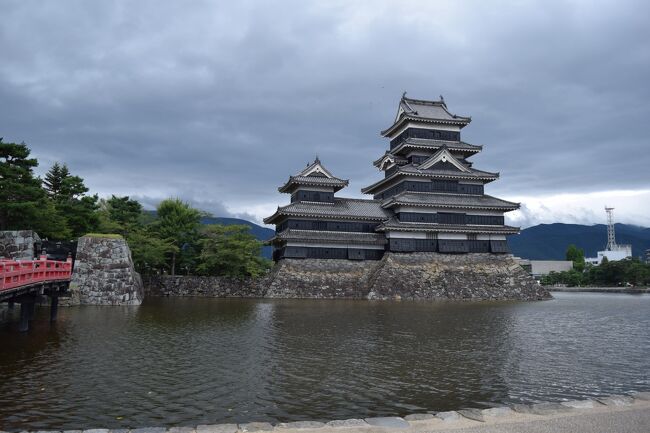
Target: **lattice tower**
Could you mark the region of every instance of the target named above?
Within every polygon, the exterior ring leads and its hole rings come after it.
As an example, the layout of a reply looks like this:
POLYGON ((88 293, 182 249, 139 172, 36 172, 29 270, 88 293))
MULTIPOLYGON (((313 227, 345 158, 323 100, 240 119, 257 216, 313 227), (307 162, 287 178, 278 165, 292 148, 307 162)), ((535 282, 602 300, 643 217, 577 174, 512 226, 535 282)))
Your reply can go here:
POLYGON ((607 214, 607 223, 608 225, 607 230, 608 240, 606 250, 610 251, 614 251, 618 249, 618 245, 616 244, 615 235, 615 229, 613 219, 613 212, 614 208, 609 207, 605 207, 607 214))

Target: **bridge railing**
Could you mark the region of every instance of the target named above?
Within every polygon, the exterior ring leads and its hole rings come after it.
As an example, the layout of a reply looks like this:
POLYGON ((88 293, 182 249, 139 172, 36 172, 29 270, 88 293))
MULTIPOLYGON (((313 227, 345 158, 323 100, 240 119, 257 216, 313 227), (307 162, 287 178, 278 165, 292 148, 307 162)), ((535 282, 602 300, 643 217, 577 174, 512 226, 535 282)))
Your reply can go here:
POLYGON ((45 256, 41 256, 39 259, 28 261, 0 259, 0 291, 8 290, 40 282, 62 280, 70 280, 72 271, 72 259, 68 258, 65 262, 52 260, 48 260, 45 256))

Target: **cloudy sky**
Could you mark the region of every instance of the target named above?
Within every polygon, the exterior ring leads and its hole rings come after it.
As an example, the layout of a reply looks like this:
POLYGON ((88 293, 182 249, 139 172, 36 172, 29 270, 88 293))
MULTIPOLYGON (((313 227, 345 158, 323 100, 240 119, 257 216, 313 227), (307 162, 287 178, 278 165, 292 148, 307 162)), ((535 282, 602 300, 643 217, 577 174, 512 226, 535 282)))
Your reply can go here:
POLYGON ((150 207, 163 198, 176 195, 218 216, 239 216, 258 222, 288 200, 275 189, 317 155, 336 176, 351 179, 345 195, 361 197, 360 188, 381 178, 370 162, 383 154, 388 144, 378 133, 391 124, 401 92, 422 100, 443 95, 451 111, 474 119, 463 131, 464 141, 484 145, 484 152, 474 158, 476 168, 501 172, 501 180, 487 186, 487 193, 522 202, 522 211, 511 216, 511 222, 525 226, 543 222, 603 223, 605 204, 616 207, 617 221, 650 226, 650 3, 646 1, 356 1, 93 1, 46 1, 0 0, 0 134, 5 141, 26 142, 40 162, 40 175, 55 161, 67 162, 73 173, 81 175, 94 193, 136 196, 150 207))

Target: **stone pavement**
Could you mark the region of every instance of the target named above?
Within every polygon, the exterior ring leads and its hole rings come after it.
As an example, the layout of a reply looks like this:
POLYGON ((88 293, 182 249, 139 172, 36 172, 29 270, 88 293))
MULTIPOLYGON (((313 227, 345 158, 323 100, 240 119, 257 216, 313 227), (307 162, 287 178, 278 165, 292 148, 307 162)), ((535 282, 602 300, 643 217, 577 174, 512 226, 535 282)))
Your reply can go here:
MULTIPOLYGON (((650 393, 645 393, 634 399, 624 396, 595 400, 587 400, 561 403, 545 403, 534 405, 518 405, 513 408, 475 409, 439 413, 435 417, 425 414, 411 415, 401 418, 386 418, 385 427, 380 427, 382 423, 374 423, 369 420, 364 426, 311 429, 282 429, 283 433, 416 433, 440 432, 471 433, 557 433, 561 432, 576 433, 650 433, 650 393), (400 420, 408 423, 408 427, 394 425, 400 420)), ((279 430, 276 426, 275 433, 279 430)))
POLYGON ((500 422, 476 424, 472 426, 456 428, 451 426, 441 429, 432 429, 428 431, 449 431, 457 433, 557 433, 561 432, 574 433, 650 433, 650 403, 644 405, 636 405, 616 410, 594 410, 577 413, 573 412, 559 416, 541 416, 536 419, 520 420, 513 419, 500 422))
MULTIPOLYGON (((311 421, 290 422, 273 425, 267 422, 251 422, 243 424, 229 424, 201 425, 194 427, 150 427, 131 429, 93 429, 64 431, 63 433, 245 433, 249 432, 298 433, 417 433, 442 432, 473 433, 650 433, 650 392, 640 393, 558 403, 543 403, 528 405, 523 404, 485 409, 465 409, 457 411, 412 414, 404 417, 387 417, 360 419, 336 420, 327 422, 311 421)), ((34 432, 37 433, 61 433, 60 431, 34 432)))

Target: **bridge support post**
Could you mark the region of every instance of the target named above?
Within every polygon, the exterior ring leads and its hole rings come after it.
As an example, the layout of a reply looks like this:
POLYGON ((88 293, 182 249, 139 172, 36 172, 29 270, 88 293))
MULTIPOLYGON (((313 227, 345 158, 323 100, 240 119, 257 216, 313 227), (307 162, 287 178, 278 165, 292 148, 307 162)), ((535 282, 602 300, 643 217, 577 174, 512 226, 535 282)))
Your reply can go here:
POLYGON ((50 322, 56 322, 58 314, 58 308, 59 298, 58 294, 56 294, 51 296, 50 320, 50 322))
POLYGON ((30 310, 33 311, 34 302, 22 302, 20 310, 20 320, 18 328, 19 332, 25 332, 29 330, 30 310))
MULTIPOLYGON (((35 313, 35 307, 36 305, 35 300, 30 300, 32 301, 27 302, 28 320, 33 320, 35 313)), ((21 304, 21 308, 22 310, 22 306, 25 304, 21 304)))

